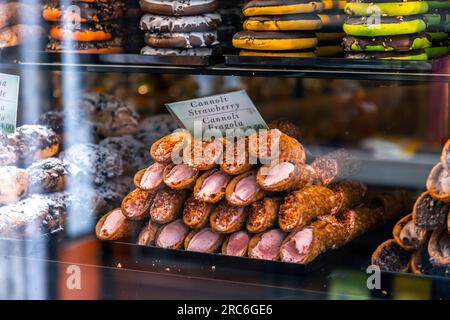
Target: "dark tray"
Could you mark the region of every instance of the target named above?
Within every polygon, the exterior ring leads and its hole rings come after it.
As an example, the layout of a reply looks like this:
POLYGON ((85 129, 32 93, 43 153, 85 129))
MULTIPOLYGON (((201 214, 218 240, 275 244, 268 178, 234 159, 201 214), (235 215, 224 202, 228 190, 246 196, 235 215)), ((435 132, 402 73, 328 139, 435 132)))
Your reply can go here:
POLYGON ((344 73, 346 69, 359 69, 383 71, 421 72, 438 72, 443 70, 448 64, 448 57, 439 58, 427 61, 405 61, 383 60, 370 60, 356 59, 334 58, 292 58, 255 56, 241 56, 234 54, 225 56, 225 64, 231 66, 237 66, 270 67, 287 69, 306 68, 342 69, 344 73))
POLYGON ((215 64, 223 62, 223 58, 221 55, 205 56, 154 56, 150 55, 130 54, 107 54, 103 55, 99 55, 99 60, 101 63, 118 64, 130 64, 134 65, 138 64, 145 65, 154 65, 177 66, 201 66, 205 67, 214 65, 215 64))

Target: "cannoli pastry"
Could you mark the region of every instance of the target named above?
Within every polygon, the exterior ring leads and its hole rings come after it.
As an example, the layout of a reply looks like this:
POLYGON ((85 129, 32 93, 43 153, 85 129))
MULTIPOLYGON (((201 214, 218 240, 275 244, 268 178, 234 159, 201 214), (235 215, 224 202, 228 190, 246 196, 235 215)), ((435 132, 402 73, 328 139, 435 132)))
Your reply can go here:
POLYGON ((20 200, 28 190, 29 180, 29 176, 26 170, 22 169, 12 166, 5 166, 0 168, 0 204, 6 204, 15 203, 20 200))
POLYGON ((132 221, 127 219, 122 213, 122 209, 118 208, 109 212, 102 217, 98 222, 96 226, 96 236, 101 240, 118 240, 126 238, 130 235, 132 227, 132 221))
POLYGON ((152 192, 160 188, 163 184, 163 173, 166 165, 156 162, 148 167, 138 171, 135 175, 133 180, 136 187, 143 191, 152 192))
POLYGON ((450 171, 446 170, 441 162, 432 169, 430 173, 426 183, 428 192, 434 199, 446 202, 450 202, 450 171))
POLYGON ((210 203, 216 203, 220 201, 225 195, 226 189, 231 177, 222 171, 218 169, 212 169, 202 174, 197 180, 195 184, 193 194, 196 199, 199 200, 210 203))
POLYGON ((435 265, 446 266, 450 267, 450 235, 446 229, 441 229, 433 231, 430 240, 428 244, 428 253, 430 257, 430 261, 435 265))
POLYGON ((415 203, 413 209, 413 218, 416 225, 424 229, 429 230, 433 230, 438 229, 444 226, 450 209, 450 204, 432 198, 428 192, 423 192, 419 197, 415 203))
POLYGON ((258 234, 254 235, 251 239, 248 246, 248 256, 252 258, 267 260, 280 260, 280 249, 284 240, 286 236, 286 233, 279 229, 271 229, 271 230, 258 234))
POLYGON ((225 240, 222 246, 221 253, 225 255, 242 257, 246 256, 248 251, 248 247, 251 237, 249 233, 245 230, 241 230, 233 233, 228 236, 225 240))
POLYGON ((283 203, 280 208, 278 221, 281 229, 286 232, 292 231, 295 228, 299 228, 304 227, 317 218, 324 215, 330 214, 335 207, 336 209, 338 202, 334 192, 329 188, 321 186, 309 186, 297 191, 292 192, 285 198, 283 203))
POLYGON ((187 236, 184 242, 184 246, 185 250, 190 251, 208 253, 213 253, 217 251, 222 244, 224 235, 213 231, 210 227, 206 227, 196 230, 192 230, 187 236))
POLYGON ((194 185, 197 179, 199 172, 198 170, 183 163, 178 165, 172 164, 167 165, 163 173, 163 179, 165 184, 169 187, 176 190, 189 189, 194 185))
POLYGON ((321 181, 323 185, 328 185, 350 177, 358 172, 359 168, 359 163, 354 159, 350 153, 343 149, 338 150, 330 153, 320 157, 313 161, 312 165, 321 181))
POLYGON ((69 176, 70 164, 67 162, 58 158, 54 158, 52 157, 34 162, 31 166, 26 169, 29 176, 29 193, 42 193, 62 191, 66 185, 66 182, 69 176))
POLYGON ((377 265, 380 269, 384 271, 399 272, 408 272, 409 268, 410 268, 411 252, 403 249, 395 240, 391 239, 384 242, 376 249, 372 255, 371 261, 372 265, 377 265))
POLYGON ((261 189, 257 183, 256 178, 256 171, 250 171, 234 177, 228 184, 226 191, 226 199, 231 205, 239 207, 243 207, 248 205, 254 202, 262 199, 265 195, 265 191, 261 189))
POLYGON ((246 227, 247 231, 251 233, 258 233, 263 232, 273 227, 277 222, 278 214, 279 210, 282 200, 281 198, 275 198, 265 197, 263 199, 253 203, 249 207, 249 216, 247 220, 246 227))
POLYGON ((122 212, 124 216, 131 220, 141 220, 145 219, 148 215, 148 211, 153 201, 154 197, 155 197, 153 193, 145 191, 139 189, 135 189, 126 196, 123 200, 121 206, 122 212))
POLYGON ((221 170, 230 175, 238 175, 246 172, 252 169, 252 168, 256 163, 256 159, 251 161, 248 151, 248 137, 243 137, 241 138, 236 138, 232 141, 224 140, 224 149, 221 166, 220 164, 221 170))
POLYGON ((294 124, 288 120, 286 119, 281 118, 272 121, 268 123, 268 127, 271 129, 277 129, 287 135, 295 139, 299 140, 300 136, 300 129, 294 124))
POLYGON ((245 223, 247 216, 247 207, 238 207, 232 206, 225 201, 222 201, 213 211, 210 217, 210 224, 212 229, 217 232, 227 234, 232 233, 241 229, 245 223))
POLYGON ((319 184, 319 179, 313 167, 307 164, 301 163, 297 161, 286 161, 270 166, 263 166, 258 170, 257 179, 258 185, 263 189, 269 191, 288 191, 298 190, 311 185, 319 184))
POLYGON ((157 191, 154 199, 152 204, 150 208, 150 216, 153 221, 159 224, 164 224, 172 221, 178 218, 181 214, 183 207, 183 205, 188 195, 186 191, 182 190, 175 190, 168 188, 164 188, 157 191))
POLYGON ((335 193, 336 201, 336 207, 334 207, 332 213, 337 214, 344 211, 346 209, 358 207, 362 206, 367 200, 368 195, 368 191, 366 186, 360 182, 352 181, 343 181, 331 186, 331 190, 335 193))
POLYGON ((158 230, 158 225, 150 220, 142 229, 139 234, 137 244, 140 245, 145 246, 149 246, 154 245, 155 241, 156 234, 158 230))
POLYGON ((208 140, 202 139, 204 140, 195 140, 191 141, 183 151, 183 162, 198 170, 204 171, 205 170, 209 170, 220 164, 222 158, 223 144, 220 139, 208 140))
POLYGON ((179 249, 183 247, 185 238, 189 234, 190 230, 183 222, 180 218, 176 220, 171 222, 160 227, 156 234, 155 241, 156 246, 164 248, 175 249, 179 249))
POLYGON ((380 208, 388 220, 394 217, 399 214, 403 214, 411 212, 414 202, 411 198, 408 192, 404 190, 395 190, 388 192, 383 192, 378 194, 369 201, 369 206, 373 208, 380 208))
POLYGON ((172 161, 175 163, 182 161, 173 161, 176 160, 180 160, 182 155, 181 156, 181 151, 189 144, 193 137, 185 130, 177 130, 171 134, 164 137, 158 140, 152 144, 150 151, 151 156, 156 162, 167 163, 172 161))
POLYGON ((209 218, 214 208, 213 204, 194 199, 196 198, 192 194, 186 202, 184 206, 183 213, 183 222, 189 227, 193 229, 198 229, 202 228, 209 223, 209 218))
POLYGON ((444 277, 450 277, 450 266, 445 266, 435 265, 430 262, 430 257, 428 251, 427 245, 423 245, 413 252, 410 263, 411 270, 414 274, 421 275, 428 275, 444 277))
POLYGON ((394 239, 403 249, 411 251, 417 249, 427 241, 428 237, 428 233, 426 230, 416 226, 413 220, 412 214, 408 214, 408 215, 399 220, 394 227, 393 231, 393 235, 394 239))
POLYGON ((445 170, 450 171, 450 139, 448 139, 444 146, 442 150, 441 158, 441 162, 445 170))

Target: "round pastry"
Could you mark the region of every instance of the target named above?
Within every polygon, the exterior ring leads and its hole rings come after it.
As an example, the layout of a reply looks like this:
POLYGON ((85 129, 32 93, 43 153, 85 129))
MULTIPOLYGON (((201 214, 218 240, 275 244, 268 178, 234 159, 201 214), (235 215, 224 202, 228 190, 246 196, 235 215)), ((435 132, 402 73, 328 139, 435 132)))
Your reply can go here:
POLYGON ((216 54, 221 51, 218 47, 208 48, 199 48, 183 49, 161 48, 155 48, 150 46, 146 46, 142 48, 140 53, 143 55, 169 56, 202 56, 200 57, 211 56, 216 54))
POLYGON ((396 242, 404 249, 409 251, 416 250, 426 242, 428 237, 428 233, 426 230, 415 225, 412 214, 408 214, 397 222, 393 229, 393 236, 396 242))
POLYGON ((29 192, 33 193, 54 192, 63 190, 66 184, 66 180, 68 179, 69 173, 68 169, 70 165, 69 163, 63 160, 56 158, 48 158, 35 162, 29 167, 27 168, 27 172, 29 176, 29 192))
POLYGON ((311 48, 317 45, 317 39, 313 33, 303 32, 265 32, 241 31, 234 35, 233 40, 233 46, 237 48, 249 50, 274 51, 297 50, 311 48))
POLYGON ((207 47, 218 44, 217 39, 217 32, 214 31, 210 32, 202 32, 180 33, 146 33, 144 40, 146 44, 147 44, 153 47, 162 48, 171 48, 184 49, 202 47, 207 47))
POLYGON ((114 31, 118 29, 118 25, 110 23, 96 23, 94 24, 81 24, 79 28, 73 28, 69 25, 62 25, 56 24, 51 27, 49 31, 50 37, 55 40, 78 41, 99 41, 110 40, 114 38, 114 31))
POLYGON ((122 213, 120 207, 111 211, 106 214, 97 222, 96 229, 96 236, 101 240, 117 240, 121 239, 126 238, 130 235, 132 227, 132 221, 127 219, 122 213))
POLYGON ((430 260, 433 264, 441 266, 450 266, 450 235, 447 229, 440 229, 433 231, 430 240, 428 244, 428 251, 430 258, 430 260))
POLYGON ((362 52, 350 53, 350 52, 345 55, 346 58, 355 59, 373 59, 396 60, 428 60, 428 56, 424 50, 415 50, 417 51, 395 52, 362 52))
POLYGON ((315 48, 314 53, 316 57, 339 57, 343 56, 344 52, 344 50, 340 43, 336 44, 320 44, 315 48))
POLYGON ((346 51, 380 51, 384 52, 389 51, 408 51, 426 48, 431 46, 431 38, 425 33, 415 33, 415 34, 391 36, 365 37, 346 36, 343 40, 343 44, 346 51))
POLYGON ((142 10, 146 12, 163 15, 170 16, 188 16, 195 15, 212 12, 218 9, 219 5, 219 0, 140 0, 140 5, 142 10))
POLYGON ((98 54, 102 54, 123 53, 122 38, 114 38, 116 39, 105 41, 94 41, 90 42, 86 41, 82 42, 75 42, 71 41, 65 42, 51 39, 46 47, 46 52, 56 52, 77 53, 98 54))
POLYGON ((405 250, 397 243, 392 239, 386 241, 379 245, 372 255, 371 260, 372 264, 379 266, 381 270, 385 271, 402 272, 408 272, 410 265, 411 252, 405 250))
POLYGON ((285 51, 276 51, 272 52, 264 51, 259 51, 241 50, 238 55, 245 56, 260 56, 275 57, 296 58, 312 58, 316 57, 314 51, 310 50, 285 51))
POLYGON ((321 1, 301 0, 252 0, 247 3, 243 8, 243 14, 248 17, 250 16, 271 15, 280 15, 300 13, 308 13, 322 10, 323 6, 321 1))
POLYGON ((362 2, 359 0, 352 0, 347 2, 345 8, 345 12, 350 15, 365 16, 370 16, 374 14, 379 14, 382 16, 404 16, 420 14, 427 12, 429 8, 426 1, 401 1, 389 0, 388 2, 384 0, 382 1, 373 1, 362 2))
POLYGON ((58 152, 60 142, 57 134, 51 129, 47 127, 39 125, 24 125, 17 128, 16 132, 10 137, 14 141, 18 149, 19 160, 24 163, 32 163, 33 161, 50 157, 54 155, 58 152))
POLYGON ((244 30, 257 31, 284 31, 307 30, 316 30, 322 28, 322 23, 320 18, 316 14, 309 13, 305 14, 298 14, 275 16, 260 16, 250 17, 244 21, 243 28, 244 30))
POLYGON ((405 16, 403 17, 399 16, 397 17, 382 17, 378 19, 374 19, 371 17, 359 17, 349 18, 343 26, 344 32, 349 35, 360 36, 378 36, 397 35, 417 33, 425 30, 427 26, 425 22, 422 18, 415 16, 405 16))
POLYGON ((341 31, 342 29, 343 24, 345 23, 348 18, 348 16, 344 14, 326 13, 319 13, 318 16, 322 22, 322 26, 321 31, 324 30, 341 31))
POLYGON ((332 10, 336 9, 338 10, 342 10, 345 8, 346 2, 345 0, 322 0, 323 6, 323 10, 332 10))
POLYGON ((449 49, 448 47, 444 45, 440 46, 434 46, 427 48, 424 49, 427 54, 429 58, 435 58, 447 56, 448 52, 449 54, 449 49))
POLYGON ((29 183, 29 176, 26 170, 22 169, 12 166, 4 166, 0 168, 0 205, 12 203, 15 203, 27 192, 29 183))
POLYGON ((216 30, 221 25, 221 15, 217 13, 207 13, 202 15, 177 17, 175 16, 163 16, 151 14, 145 14, 140 21, 140 28, 143 30, 154 33, 175 33, 198 32, 203 32, 216 30))
POLYGON ((340 43, 343 41, 342 40, 346 34, 343 32, 316 32, 316 36, 318 40, 319 43, 323 42, 334 43, 340 43))
POLYGON ((123 17, 125 12, 125 3, 122 1, 99 1, 81 2, 74 5, 70 2, 48 1, 44 6, 42 13, 44 20, 53 22, 62 21, 77 23, 78 22, 96 22, 114 20, 123 17))
POLYGON ((424 16, 424 20, 426 21, 428 28, 427 26, 427 31, 434 31, 441 32, 445 31, 446 32, 450 32, 450 14, 436 13, 432 13, 434 14, 425 14, 424 16))

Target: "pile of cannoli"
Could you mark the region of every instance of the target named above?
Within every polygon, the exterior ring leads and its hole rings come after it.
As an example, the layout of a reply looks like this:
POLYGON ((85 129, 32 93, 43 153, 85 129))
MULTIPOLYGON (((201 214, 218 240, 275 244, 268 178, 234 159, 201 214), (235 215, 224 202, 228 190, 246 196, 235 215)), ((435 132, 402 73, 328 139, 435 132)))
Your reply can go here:
POLYGON ((408 214, 397 222, 393 230, 393 238, 382 243, 375 251, 372 256, 372 264, 377 265, 383 270, 398 272, 406 272, 410 271, 416 274, 438 275, 446 277, 450 277, 450 149, 450 140, 448 140, 443 149, 440 162, 432 168, 426 183, 427 190, 418 197, 413 207, 412 213, 408 214))
POLYGON ((410 203, 407 193, 400 191, 371 195, 362 183, 348 180, 357 170, 357 162, 343 149, 317 158, 308 165, 303 145, 295 137, 299 134, 295 126, 285 121, 276 121, 269 124, 270 130, 261 131, 249 136, 226 139, 196 140, 187 131, 179 130, 157 141, 151 146, 150 153, 155 163, 137 172, 134 177, 135 189, 124 198, 120 208, 113 209, 102 217, 96 225, 96 236, 102 240, 133 239, 132 230, 142 228, 136 240, 141 245, 209 253, 220 252, 225 255, 239 256, 304 264, 310 263, 323 253, 340 247, 369 230, 383 224, 398 214, 407 210, 410 203))

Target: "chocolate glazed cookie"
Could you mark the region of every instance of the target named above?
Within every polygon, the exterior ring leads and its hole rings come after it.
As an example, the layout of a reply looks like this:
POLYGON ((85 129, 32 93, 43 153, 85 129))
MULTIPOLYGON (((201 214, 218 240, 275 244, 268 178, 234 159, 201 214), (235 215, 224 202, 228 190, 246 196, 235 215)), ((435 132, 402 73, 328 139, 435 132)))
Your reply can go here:
POLYGON ((144 39, 146 44, 154 47, 161 48, 177 48, 182 49, 187 48, 208 47, 217 44, 217 32, 193 32, 191 33, 169 33, 165 34, 147 33, 144 39))
POLYGON ((168 33, 203 32, 215 30, 221 23, 221 16, 217 13, 209 13, 200 15, 179 17, 169 16, 164 16, 149 14, 145 14, 140 21, 140 29, 154 33, 168 33))
POLYGON ((96 22, 114 20, 123 17, 125 13, 125 3, 121 1, 115 1, 105 2, 101 1, 85 2, 79 2, 76 6, 78 10, 74 10, 72 4, 62 3, 61 2, 52 0, 46 2, 42 11, 42 15, 45 20, 54 22, 61 21, 66 21, 70 22, 74 21, 85 22, 96 22))
POLYGON ((140 0, 140 5, 142 10, 146 12, 163 15, 176 16, 185 16, 201 14, 205 13, 212 12, 218 9, 220 1, 216 0, 152 0, 140 0))

